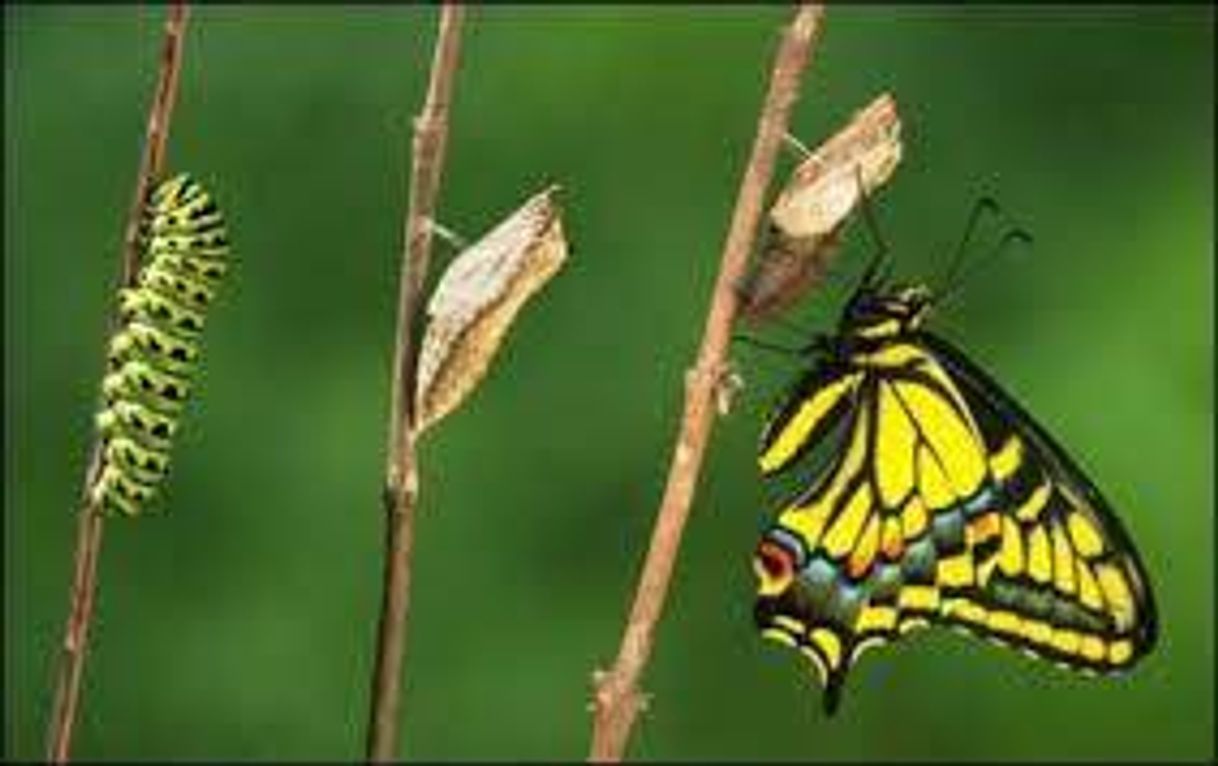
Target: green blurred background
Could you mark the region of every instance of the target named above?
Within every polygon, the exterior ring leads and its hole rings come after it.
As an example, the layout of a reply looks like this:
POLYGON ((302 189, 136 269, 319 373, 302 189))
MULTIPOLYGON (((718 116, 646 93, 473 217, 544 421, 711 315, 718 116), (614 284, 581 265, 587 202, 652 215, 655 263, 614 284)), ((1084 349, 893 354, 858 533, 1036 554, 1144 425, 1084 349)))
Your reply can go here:
MULTIPOLYGON (((755 473, 754 450, 762 415, 798 370, 793 360, 737 344, 732 356, 748 382, 735 410, 716 427, 645 686, 654 696, 629 749, 633 758, 775 759, 1199 758, 1213 753, 1214 589, 1213 542, 1213 7, 832 7, 791 128, 811 146, 882 90, 893 90, 905 121, 906 157, 877 207, 901 275, 927 279, 941 271, 976 196, 989 192, 1037 237, 1034 252, 989 263, 934 320, 1066 443, 1117 507, 1151 571, 1161 610, 1162 644, 1131 676, 1090 680, 950 631, 931 631, 867 656, 851 677, 840 716, 827 721, 805 660, 753 632, 750 552, 776 501, 755 473)), ((382 465, 410 122, 423 97, 437 12, 429 7, 196 7, 190 29, 168 162, 211 185, 229 217, 237 269, 209 320, 202 385, 176 449, 168 516, 109 523, 76 754, 94 758, 354 758, 361 754, 380 571, 382 465)), ((683 370, 692 361, 785 7, 472 8, 467 25, 439 213, 444 224, 474 238, 550 180, 562 182, 573 257, 519 321, 486 385, 425 441, 405 702, 406 758, 575 758, 587 752, 591 671, 613 659, 662 486, 681 403, 683 370)), ((74 509, 91 429, 111 287, 161 42, 161 9, 5 6, 5 400, 5 755, 39 757, 69 582, 74 509)), ((787 318, 810 331, 828 327, 865 256, 867 242, 855 231, 836 265, 843 274, 787 318)), ((761 337, 792 344, 797 338, 772 326, 761 337)))

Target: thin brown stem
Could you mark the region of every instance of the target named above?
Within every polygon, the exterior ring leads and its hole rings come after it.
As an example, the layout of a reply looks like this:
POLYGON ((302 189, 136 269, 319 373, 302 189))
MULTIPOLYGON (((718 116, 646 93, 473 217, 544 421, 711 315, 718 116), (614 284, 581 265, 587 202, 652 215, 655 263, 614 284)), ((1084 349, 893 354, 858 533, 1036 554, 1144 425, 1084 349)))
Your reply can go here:
POLYGON ((715 391, 721 378, 731 327, 738 308, 735 287, 744 275, 751 246, 755 240, 764 197, 799 89, 802 74, 821 25, 823 11, 819 6, 801 5, 786 30, 777 53, 750 158, 743 178, 722 255, 721 265, 696 362, 686 373, 684 411, 664 491, 638 587, 614 666, 607 672, 597 673, 590 761, 619 761, 622 757, 634 722, 643 702, 637 683, 651 653, 656 625, 661 615, 682 535, 688 516, 713 418, 715 391))
MULTIPOLYGON (((70 758, 75 723, 80 707, 80 692, 97 583, 97 567, 101 548, 104 517, 91 499, 91 491, 101 467, 101 442, 94 440, 82 487, 74 557, 74 566, 65 631, 47 740, 47 759, 53 763, 66 763, 70 758)), ((153 179, 161 175, 181 64, 184 35, 189 16, 189 5, 177 1, 168 10, 156 89, 149 113, 143 150, 135 188, 126 224, 122 259, 118 283, 124 287, 134 284, 140 261, 139 232, 140 217, 153 179)), ((118 324, 117 314, 112 314, 110 323, 111 331, 118 324)))
POLYGON ((414 437, 414 400, 417 348, 415 333, 429 261, 432 230, 428 223, 433 216, 445 156, 449 109, 460 50, 460 33, 465 9, 459 4, 445 3, 441 10, 428 89, 422 110, 414 121, 409 208, 405 225, 405 242, 401 266, 386 475, 383 497, 385 524, 383 583, 366 747, 368 760, 382 763, 396 758, 401 722, 401 685, 410 600, 411 569, 418 482, 414 437))

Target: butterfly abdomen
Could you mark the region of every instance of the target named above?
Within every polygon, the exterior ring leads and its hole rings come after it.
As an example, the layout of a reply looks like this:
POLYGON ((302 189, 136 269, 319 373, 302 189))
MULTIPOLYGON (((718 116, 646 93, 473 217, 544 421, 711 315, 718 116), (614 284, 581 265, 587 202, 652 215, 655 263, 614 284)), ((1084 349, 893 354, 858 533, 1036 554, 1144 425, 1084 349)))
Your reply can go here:
POLYGON ((204 324, 205 313, 227 269, 228 243, 223 217, 205 190, 184 173, 161 183, 150 196, 142 223, 143 264, 135 287, 119 291, 121 327, 108 344, 108 373, 102 382, 104 407, 96 419, 102 439, 102 465, 91 496, 101 509, 137 516, 155 497, 168 472, 173 438, 199 362, 199 340, 204 324))

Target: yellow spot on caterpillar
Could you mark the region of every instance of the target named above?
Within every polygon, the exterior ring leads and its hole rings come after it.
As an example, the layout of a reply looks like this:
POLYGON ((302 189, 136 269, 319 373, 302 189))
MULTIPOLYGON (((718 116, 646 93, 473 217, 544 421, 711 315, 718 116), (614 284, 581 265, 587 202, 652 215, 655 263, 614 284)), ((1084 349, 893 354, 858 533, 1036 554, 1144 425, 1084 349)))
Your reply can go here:
POLYGON ((1021 521, 1029 522, 1035 520, 1045 505, 1051 493, 1051 485, 1046 481, 1040 484, 1019 507, 1016 511, 1016 517, 1021 521))
POLYGON ((1029 532, 1027 546, 1028 572, 1033 579, 1041 583, 1046 583, 1051 579, 1052 565, 1048 535, 1043 527, 1037 526, 1029 532))
POLYGON ((107 409, 100 412, 95 415, 95 421, 96 427, 101 434, 108 435, 114 432, 119 422, 116 413, 111 409, 107 409))
POLYGON ((1011 435, 1004 443, 1000 449, 990 457, 990 468, 994 478, 1001 483, 1015 473, 1023 459, 1023 446, 1021 440, 1016 435, 1011 435))
POLYGON ((152 499, 154 491, 150 488, 129 480, 117 466, 111 464, 104 466, 92 491, 92 499, 94 504, 110 509, 115 509, 129 516, 139 515, 142 506, 152 499))
POLYGON ((1082 513, 1074 512, 1069 515, 1067 522, 1069 533, 1079 554, 1089 558, 1099 555, 1103 550, 1103 542, 1095 527, 1082 513))
POLYGON ((903 635, 914 630, 929 628, 930 624, 928 620, 916 617, 908 617, 900 621, 898 625, 898 632, 903 635))
POLYGON ((937 581, 941 584, 952 586, 960 586, 971 585, 974 581, 974 571, 971 553, 967 552, 956 556, 939 561, 937 565, 937 581))

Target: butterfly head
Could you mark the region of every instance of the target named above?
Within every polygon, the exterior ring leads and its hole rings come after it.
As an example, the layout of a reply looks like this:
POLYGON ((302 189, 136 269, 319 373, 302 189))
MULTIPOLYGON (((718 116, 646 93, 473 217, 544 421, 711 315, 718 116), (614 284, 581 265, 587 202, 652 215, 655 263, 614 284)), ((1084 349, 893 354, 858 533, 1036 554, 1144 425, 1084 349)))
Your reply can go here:
POLYGON ((925 319, 933 303, 932 291, 924 284, 897 284, 889 286, 870 286, 865 284, 851 298, 846 306, 841 319, 842 334, 871 339, 878 339, 898 335, 918 329, 925 319))

